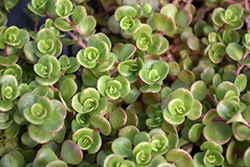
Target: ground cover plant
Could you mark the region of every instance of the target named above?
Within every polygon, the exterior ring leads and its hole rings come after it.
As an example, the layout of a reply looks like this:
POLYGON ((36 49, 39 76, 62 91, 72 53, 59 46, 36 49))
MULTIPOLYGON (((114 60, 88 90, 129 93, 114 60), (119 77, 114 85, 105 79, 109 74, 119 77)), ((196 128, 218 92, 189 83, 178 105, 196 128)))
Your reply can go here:
POLYGON ((0 7, 0 147, 0 167, 7 167, 185 167, 250 167, 250 161, 250 36, 250 17, 249 2, 245 0, 207 0, 203 1, 193 0, 93 0, 31 0, 23 10, 29 15, 34 24, 34 29, 20 28, 14 25, 6 26, 8 22, 7 14, 12 11, 18 0, 1 0, 0 7), (69 53, 63 52, 68 49, 69 53))

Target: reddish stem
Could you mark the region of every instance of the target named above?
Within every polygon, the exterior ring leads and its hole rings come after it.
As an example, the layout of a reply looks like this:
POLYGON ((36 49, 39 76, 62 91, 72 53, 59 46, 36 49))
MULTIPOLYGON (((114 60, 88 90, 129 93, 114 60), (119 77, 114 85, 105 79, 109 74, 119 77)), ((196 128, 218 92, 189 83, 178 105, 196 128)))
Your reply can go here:
POLYGON ((182 124, 177 127, 177 132, 181 131, 184 127, 184 124, 182 124))
POLYGON ((51 16, 48 12, 44 12, 46 16, 53 20, 54 19, 53 16, 51 16))
POLYGON ((206 93, 206 95, 209 99, 215 103, 216 103, 216 102, 212 96, 208 93, 206 93))
POLYGON ((138 77, 138 85, 140 89, 143 85, 143 82, 139 76, 138 77))
POLYGON ((113 70, 110 74, 110 76, 112 76, 118 72, 118 69, 117 68, 113 70))
POLYGON ((90 137, 93 138, 93 135, 96 133, 100 132, 100 129, 98 127, 92 134, 90 137))
MULTIPOLYGON (((247 32, 249 32, 250 30, 250 17, 249 15, 246 19, 247 25, 247 32)), ((244 5, 246 10, 249 11, 249 4, 248 0, 244 0, 244 5)))
POLYGON ((38 29, 38 22, 36 20, 34 23, 34 31, 36 32, 38 29))
POLYGON ((70 118, 75 119, 75 117, 73 113, 74 112, 71 112, 67 110, 67 116, 72 117, 70 118))
POLYGON ((162 32, 157 33, 157 35, 162 36, 165 34, 161 31, 162 32))
POLYGON ((107 114, 106 112, 105 118, 108 119, 110 115, 109 111, 107 114))
POLYGON ((114 65, 117 66, 120 64, 116 62, 115 63, 114 61, 114 65))
POLYGON ((222 118, 216 117, 211 120, 213 121, 220 121, 225 122, 229 120, 227 120, 222 118))
POLYGON ((234 153, 236 153, 239 157, 243 158, 243 156, 238 150, 234 149, 234 153))
POLYGON ((226 25, 226 23, 224 23, 218 30, 219 33, 226 25))
POLYGON ((239 2, 231 0, 227 0, 227 3, 234 4, 238 4, 243 5, 244 3, 243 2, 239 2))
POLYGON ((155 93, 151 92, 151 93, 156 101, 157 103, 161 103, 159 99, 158 98, 155 93))
POLYGON ((191 143, 183 149, 186 151, 194 145, 194 143, 191 143))
POLYGON ((8 57, 7 48, 8 44, 5 43, 4 53, 4 57, 8 57))
POLYGON ((79 38, 72 33, 73 32, 68 31, 67 33, 73 40, 77 41, 78 45, 83 48, 86 48, 87 47, 82 41, 78 39, 79 38))
MULTIPOLYGON (((239 74, 241 70, 244 66, 245 65, 239 64, 237 70, 237 74, 239 74)), ((241 60, 242 61, 244 61, 247 57, 249 53, 246 49, 246 51, 244 55, 241 60)))
POLYGON ((250 124, 244 119, 242 119, 241 122, 242 123, 248 127, 250 130, 250 124))
POLYGON ((75 29, 80 35, 84 35, 83 31, 82 33, 81 30, 77 27, 75 26, 71 20, 67 18, 66 21, 73 27, 75 27, 75 29))

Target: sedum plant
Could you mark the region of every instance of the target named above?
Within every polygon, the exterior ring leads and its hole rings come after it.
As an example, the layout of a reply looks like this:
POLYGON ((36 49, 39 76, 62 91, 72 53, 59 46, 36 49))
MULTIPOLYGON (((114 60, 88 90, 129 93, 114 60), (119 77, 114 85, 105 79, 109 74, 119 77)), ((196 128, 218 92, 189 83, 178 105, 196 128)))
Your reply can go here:
POLYGON ((25 13, 31 17, 33 29, 8 24, 8 12, 14 12, 12 8, 22 1, 14 0, 5 0, 0 5, 0 149, 0 166, 5 167, 198 167, 249 167, 250 161, 250 54, 250 17, 249 2, 245 0, 207 0, 203 1, 191 0, 187 1, 139 0, 100 0, 96 1, 78 0, 30 0, 25 9, 25 13))

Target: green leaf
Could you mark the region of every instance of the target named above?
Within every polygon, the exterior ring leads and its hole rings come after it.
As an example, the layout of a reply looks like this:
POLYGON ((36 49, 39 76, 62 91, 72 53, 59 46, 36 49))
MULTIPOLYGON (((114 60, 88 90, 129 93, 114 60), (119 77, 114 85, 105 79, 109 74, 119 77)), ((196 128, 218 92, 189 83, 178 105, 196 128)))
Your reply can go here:
POLYGON ((180 10, 177 14, 175 18, 175 21, 177 25, 177 27, 182 27, 180 28, 186 27, 191 23, 192 19, 192 14, 188 11, 184 9, 182 10, 180 10))
POLYGON ((25 162, 24 158, 20 152, 14 150, 14 151, 9 152, 9 153, 4 155, 1 159, 0 164, 0 166, 5 167, 24 167, 25 163, 25 162))
POLYGON ((63 97, 65 101, 67 101, 72 98, 72 96, 76 93, 77 89, 77 85, 73 79, 69 78, 68 78, 64 80, 60 83, 59 90, 62 94, 62 98, 63 97))
POLYGON ((88 15, 84 20, 80 22, 77 26, 82 33, 86 36, 88 36, 94 33, 95 31, 96 23, 97 25, 95 17, 91 16, 93 15, 88 15))
POLYGON ((132 155, 132 144, 130 140, 128 138, 124 137, 120 137, 116 139, 112 142, 112 147, 111 145, 112 150, 114 153, 119 155, 123 157, 128 157, 132 155))
POLYGON ((195 82, 195 76, 192 71, 186 70, 181 70, 183 71, 179 72, 178 76, 178 80, 185 85, 190 86, 195 82))
POLYGON ((83 158, 83 154, 81 150, 78 145, 74 143, 74 142, 70 140, 67 140, 63 142, 61 149, 61 154, 60 152, 61 157, 63 160, 64 161, 69 164, 75 165, 79 164, 82 160, 83 158))
POLYGON ((168 4, 167 4, 162 7, 160 12, 170 17, 174 20, 178 11, 178 8, 174 5, 170 3, 168 4))
POLYGON ((68 167, 67 163, 63 161, 59 160, 55 160, 50 162, 45 166, 48 167, 68 167))
POLYGON ((196 123, 198 124, 194 124, 190 129, 188 133, 189 140, 192 142, 197 142, 201 136, 202 130, 203 132, 204 125, 200 123, 196 123))
POLYGON ((203 81, 200 80, 195 82, 191 85, 190 90, 192 94, 193 94, 194 98, 200 101, 201 101, 206 97, 207 89, 206 85, 204 81, 203 81))
POLYGON ((38 143, 43 143, 41 144, 48 142, 50 139, 51 141, 52 135, 52 134, 48 132, 47 132, 40 127, 42 126, 38 126, 36 125, 30 124, 28 128, 28 131, 30 138, 38 143))
POLYGON ((189 38, 188 36, 187 43, 188 45, 191 50, 195 51, 199 51, 200 49, 200 43, 199 39, 195 36, 190 36, 189 38))
POLYGON ((108 120, 101 115, 99 114, 95 114, 90 117, 90 122, 94 127, 99 128, 102 134, 106 136, 108 136, 111 132, 111 126, 108 120))
POLYGON ((119 129, 123 127, 127 121, 127 116, 125 112, 122 108, 118 107, 110 113, 109 117, 109 121, 113 129, 119 129))
POLYGON ((159 31, 162 31, 165 35, 169 36, 173 36, 176 30, 176 26, 174 20, 170 17, 164 14, 160 13, 161 14, 155 14, 153 17, 153 24, 155 28, 159 31))
POLYGON ((135 53, 136 49, 136 47, 134 45, 130 44, 125 44, 120 48, 119 55, 119 59, 120 61, 124 61, 130 58, 135 53))
POLYGON ((185 165, 187 167, 192 167, 193 165, 193 160, 190 154, 184 150, 180 149, 173 149, 169 151, 166 155, 166 160, 169 161, 173 162, 176 166, 177 167, 181 167, 185 165))
POLYGON ((54 21, 54 23, 55 27, 62 31, 68 31, 76 29, 74 28, 76 27, 73 27, 66 21, 62 19, 58 18, 54 21))
POLYGON ((221 145, 222 145, 228 142, 230 139, 232 135, 232 133, 231 126, 229 125, 224 122, 216 121, 214 121, 209 123, 204 127, 203 134, 204 132, 204 137, 209 141, 213 141, 221 145))
POLYGON ((250 148, 248 148, 244 153, 243 160, 245 165, 248 166, 250 162, 249 157, 250 159, 250 148))
POLYGON ((139 131, 135 126, 129 125, 125 127, 124 127, 121 129, 120 130, 118 134, 119 137, 124 137, 128 138, 131 142, 132 144, 134 136, 138 133, 139 133, 139 131))
POLYGON ((233 42, 229 44, 226 49, 226 53, 228 54, 230 58, 236 61, 240 61, 242 59, 243 55, 243 50, 239 44, 234 42, 233 42))
POLYGON ((122 6, 117 9, 116 10, 114 14, 115 19, 118 23, 119 22, 126 16, 131 17, 135 17, 137 13, 136 12, 136 11, 133 7, 129 6, 122 6))
POLYGON ((74 25, 78 25, 81 21, 85 19, 87 15, 87 13, 86 9, 82 6, 76 6, 73 11, 72 16, 72 18, 74 25))
POLYGON ((71 13, 73 8, 73 3, 72 5, 71 1, 67 0, 57 0, 55 4, 55 10, 59 17, 64 18, 68 17, 71 13))
POLYGON ((42 147, 37 153, 35 158, 33 162, 33 166, 36 167, 42 167, 46 166, 49 162, 51 162, 58 159, 57 158, 57 157, 53 151, 48 147, 42 147))

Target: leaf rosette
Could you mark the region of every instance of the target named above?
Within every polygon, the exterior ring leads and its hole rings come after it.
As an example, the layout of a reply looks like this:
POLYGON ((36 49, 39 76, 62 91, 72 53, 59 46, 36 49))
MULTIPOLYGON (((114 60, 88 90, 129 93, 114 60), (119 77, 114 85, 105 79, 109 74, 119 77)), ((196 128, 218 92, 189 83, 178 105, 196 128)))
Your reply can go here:
POLYGON ((67 18, 72 14, 73 6, 72 2, 68 0, 57 0, 55 4, 55 10, 57 14, 60 18, 67 18))
POLYGON ((151 165, 151 160, 152 154, 151 156, 152 148, 152 147, 150 143, 146 142, 142 142, 135 146, 135 147, 132 152, 133 154, 133 162, 134 162, 136 166, 142 166, 147 167, 151 165))
POLYGON ((29 33, 25 30, 17 28, 19 27, 13 26, 12 26, 8 28, 4 26, 3 26, 1 27, 0 28, 0 48, 3 49, 5 48, 5 44, 9 45, 10 46, 18 49, 23 47, 25 43, 27 43, 29 40, 29 33))
POLYGON ((191 92, 188 90, 184 88, 179 88, 169 95, 165 101, 164 100, 161 107, 163 111, 163 116, 166 121, 174 125, 178 125, 184 122, 185 120, 185 116, 187 116, 190 120, 194 120, 198 119, 201 114, 202 107, 199 101, 194 99, 194 98, 191 92))
POLYGON ((100 77, 97 82, 97 88, 101 95, 109 99, 115 100, 121 97, 122 98, 126 97, 129 94, 130 90, 130 85, 129 81, 125 78, 121 76, 118 76, 114 79, 106 75, 105 75, 101 77, 100 77))
POLYGON ((160 104, 152 104, 154 105, 149 105, 146 110, 146 113, 149 118, 146 121, 146 125, 153 128, 156 127, 161 127, 162 123, 164 122, 163 113, 161 110, 161 108, 160 104))
POLYGON ((84 127, 88 127, 90 124, 90 116, 89 114, 81 113, 77 113, 76 116, 76 118, 72 121, 71 126, 73 132, 74 132, 79 129, 84 127))
POLYGON ((208 56, 211 61, 216 64, 220 63, 223 59, 226 54, 226 46, 222 43, 219 42, 211 44, 206 47, 205 52, 206 56, 208 56))
POLYGON ((149 48, 153 46, 153 41, 151 36, 152 32, 152 28, 148 25, 146 24, 142 24, 137 32, 133 35, 133 39, 136 41, 136 45, 139 49, 143 51, 147 51, 149 48))
POLYGON ((24 52, 26 57, 29 61, 34 63, 38 61, 39 58, 47 54, 55 56, 55 57, 59 56, 62 51, 62 44, 60 40, 55 37, 55 35, 50 29, 46 28, 42 28, 37 34, 35 38, 35 41, 28 41, 24 47, 24 52))
POLYGON ((110 40, 106 35, 102 33, 98 33, 90 37, 87 44, 87 48, 83 49, 78 52, 76 57, 78 62, 83 66, 87 68, 94 68, 96 65, 97 58, 99 62, 103 63, 105 62, 110 51, 112 45, 110 40))
POLYGON ((212 16, 212 20, 215 25, 219 27, 225 25, 225 28, 232 30, 236 30, 240 29, 243 25, 244 22, 243 21, 241 18, 243 15, 243 11, 244 11, 243 7, 239 4, 232 4, 226 9, 224 9, 220 7, 215 9, 213 12, 212 16))
POLYGON ((12 75, 7 74, 5 75, 0 76, 0 110, 3 111, 7 111, 13 108, 14 107, 14 103, 13 100, 17 98, 19 94, 18 83, 17 79, 12 75))
POLYGON ((59 76, 58 76, 61 69, 60 68, 60 64, 58 60, 54 56, 48 55, 44 55, 44 56, 40 58, 38 62, 33 66, 34 70, 38 76, 36 77, 36 81, 40 84, 44 86, 51 85, 55 83, 59 80, 59 76))
POLYGON ((194 167, 203 166, 218 166, 222 165, 224 161, 224 157, 222 155, 223 150, 222 146, 212 141, 205 141, 200 147, 201 150, 206 152, 201 153, 197 153, 194 157, 194 167))
POLYGON ((140 90, 140 91, 145 92, 150 92, 148 91, 156 92, 160 91, 160 84, 162 84, 162 82, 166 77, 169 71, 169 67, 167 63, 165 61, 149 60, 144 64, 143 70, 142 68, 139 72, 139 75, 143 82, 145 82, 147 85, 141 87, 140 90))
POLYGON ((117 154, 112 154, 108 155, 105 159, 103 163, 103 167, 108 167, 112 166, 121 167, 135 167, 134 163, 132 161, 128 160, 123 160, 125 159, 121 156, 117 154))
POLYGON ((95 153, 100 149, 101 145, 101 138, 98 132, 93 134, 94 130, 89 128, 82 128, 80 129, 79 129, 73 133, 72 140, 83 150, 87 150, 89 154, 93 154, 95 153))
POLYGON ((236 122, 242 122, 243 120, 242 114, 241 113, 245 108, 246 106, 242 103, 240 103, 232 99, 222 99, 218 104, 216 110, 218 114, 221 118, 229 120, 227 122, 227 123, 236 122))
POLYGON ((33 93, 27 93, 23 95, 20 99, 18 103, 18 109, 20 114, 30 123, 28 126, 28 133, 31 139, 37 142, 38 143, 45 143, 52 139, 52 133, 60 131, 63 128, 64 124, 64 120, 66 116, 66 110, 65 108, 60 101, 56 100, 51 100, 48 98, 44 96, 36 95, 38 94, 31 92, 33 93))
POLYGON ((139 76, 139 72, 143 67, 143 61, 139 56, 136 61, 136 62, 133 60, 127 60, 120 63, 119 64, 117 68, 119 73, 123 76, 127 78, 131 83, 135 82, 138 76, 139 76))
POLYGON ((167 147, 169 142, 167 137, 162 134, 154 134, 151 139, 152 153, 153 156, 158 155, 162 155, 166 153, 168 151, 168 147, 167 147))
POLYGON ((72 99, 72 106, 77 112, 85 114, 88 113, 91 115, 96 114, 102 114, 106 111, 107 107, 107 101, 104 97, 100 97, 100 95, 98 91, 96 89, 92 88, 86 88, 81 92, 77 93, 72 99))
POLYGON ((28 9, 37 15, 42 16, 42 17, 46 16, 44 12, 46 10, 48 3, 47 5, 48 0, 30 0, 32 1, 28 3, 27 6, 28 9))
POLYGON ((120 24, 121 29, 123 29, 125 34, 128 35, 133 35, 140 27, 141 23, 139 19, 134 17, 138 16, 137 15, 137 10, 132 6, 121 6, 115 11, 114 16, 115 20, 120 24))
POLYGON ((76 57, 79 63, 83 66, 87 68, 93 68, 95 67, 97 62, 96 62, 100 55, 99 50, 97 48, 93 47, 88 47, 85 49, 83 49, 78 52, 76 57))

